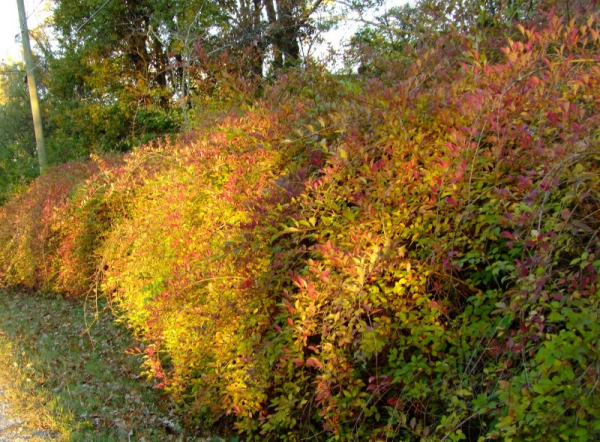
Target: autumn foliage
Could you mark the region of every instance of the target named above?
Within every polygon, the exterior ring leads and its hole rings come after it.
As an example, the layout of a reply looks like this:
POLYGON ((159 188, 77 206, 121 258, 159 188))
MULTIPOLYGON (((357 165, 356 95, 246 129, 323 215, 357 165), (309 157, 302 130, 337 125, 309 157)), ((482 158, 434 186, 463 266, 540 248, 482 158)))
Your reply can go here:
POLYGON ((600 23, 595 15, 567 23, 551 14, 543 27, 518 30, 498 48, 498 61, 490 62, 473 39, 453 37, 462 45, 448 58, 448 42, 440 41, 389 67, 395 74, 362 79, 329 75, 317 68, 287 74, 265 90, 263 98, 202 124, 176 142, 162 142, 133 151, 121 159, 95 157, 88 163, 63 165, 35 181, 29 189, 0 210, 0 275, 3 282, 62 292, 72 297, 102 292, 143 344, 133 351, 145 354, 144 372, 178 401, 191 426, 236 429, 250 440, 476 440, 480 437, 526 440, 590 440, 600 437, 599 273, 600 269, 600 23))

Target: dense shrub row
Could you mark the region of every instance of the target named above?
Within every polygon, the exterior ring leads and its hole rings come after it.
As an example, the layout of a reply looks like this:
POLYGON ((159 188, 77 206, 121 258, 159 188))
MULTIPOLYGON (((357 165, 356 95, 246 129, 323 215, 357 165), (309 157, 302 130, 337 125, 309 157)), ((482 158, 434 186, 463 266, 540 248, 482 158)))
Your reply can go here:
POLYGON ((3 281, 79 295, 100 288, 142 341, 146 373, 178 400, 192 425, 234 426, 252 440, 298 440, 304 438, 340 440, 475 440, 483 436, 525 440, 588 440, 600 437, 599 271, 600 267, 600 62, 597 18, 566 24, 551 15, 545 28, 521 31, 502 48, 503 60, 492 64, 467 38, 461 54, 449 59, 443 42, 417 55, 409 67, 396 66, 396 74, 364 81, 328 76, 317 69, 293 73, 265 91, 264 100, 230 113, 176 142, 148 146, 119 159, 109 158, 59 167, 36 181, 27 192, 3 207, 0 213, 0 274, 3 281))

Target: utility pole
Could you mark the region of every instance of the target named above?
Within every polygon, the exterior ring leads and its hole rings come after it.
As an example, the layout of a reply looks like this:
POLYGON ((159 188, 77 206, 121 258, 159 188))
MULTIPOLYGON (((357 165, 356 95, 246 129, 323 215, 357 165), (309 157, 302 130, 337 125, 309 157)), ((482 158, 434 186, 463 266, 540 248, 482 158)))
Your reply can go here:
POLYGON ((47 160, 45 146, 41 113, 36 83, 34 75, 34 66, 30 43, 25 11, 23 0, 17 0, 21 30, 21 34, 27 73, 27 80, 33 118, 40 172, 43 173, 47 167, 47 160))

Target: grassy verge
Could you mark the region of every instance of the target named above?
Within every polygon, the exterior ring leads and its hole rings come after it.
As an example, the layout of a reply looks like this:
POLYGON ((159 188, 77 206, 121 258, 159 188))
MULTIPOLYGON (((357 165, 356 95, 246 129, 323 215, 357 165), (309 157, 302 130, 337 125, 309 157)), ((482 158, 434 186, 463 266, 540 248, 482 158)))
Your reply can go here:
POLYGON ((172 404, 148 383, 138 378, 140 360, 125 354, 125 350, 134 344, 124 327, 115 324, 105 304, 84 307, 82 302, 0 290, 0 376, 8 380, 5 395, 11 403, 11 407, 30 428, 49 430, 57 435, 57 440, 72 441, 207 441, 212 439, 186 435, 181 429, 181 424, 172 412, 172 404))

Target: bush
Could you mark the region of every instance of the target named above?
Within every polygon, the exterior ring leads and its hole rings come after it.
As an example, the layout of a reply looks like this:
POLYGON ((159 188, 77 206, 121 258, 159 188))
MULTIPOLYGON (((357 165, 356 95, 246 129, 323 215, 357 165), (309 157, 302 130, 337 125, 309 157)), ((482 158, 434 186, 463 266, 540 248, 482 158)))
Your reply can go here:
POLYGON ((333 440, 452 440, 502 437, 508 440, 590 440, 599 436, 598 355, 599 188, 600 88, 598 17, 566 24, 552 14, 541 30, 523 29, 502 49, 503 61, 492 63, 465 38, 464 53, 448 60, 442 42, 420 54, 411 67, 399 62, 395 80, 335 78, 316 68, 290 74, 264 90, 264 98, 245 108, 231 109, 217 121, 172 143, 159 143, 133 152, 114 165, 99 159, 72 174, 81 184, 75 188, 54 172, 35 182, 29 192, 1 209, 2 280, 82 294, 95 279, 143 344, 135 351, 145 354, 144 372, 176 399, 192 425, 214 425, 226 431, 231 423, 250 440, 298 440, 304 437, 333 440))
POLYGON ((3 246, 0 250, 0 276, 3 283, 41 289, 53 289, 52 283, 56 276, 56 269, 51 265, 61 240, 60 230, 65 221, 64 216, 69 206, 69 195, 75 186, 92 174, 94 170, 93 166, 80 163, 72 163, 54 168, 44 175, 35 179, 25 191, 5 204, 0 212, 0 242, 3 246))

